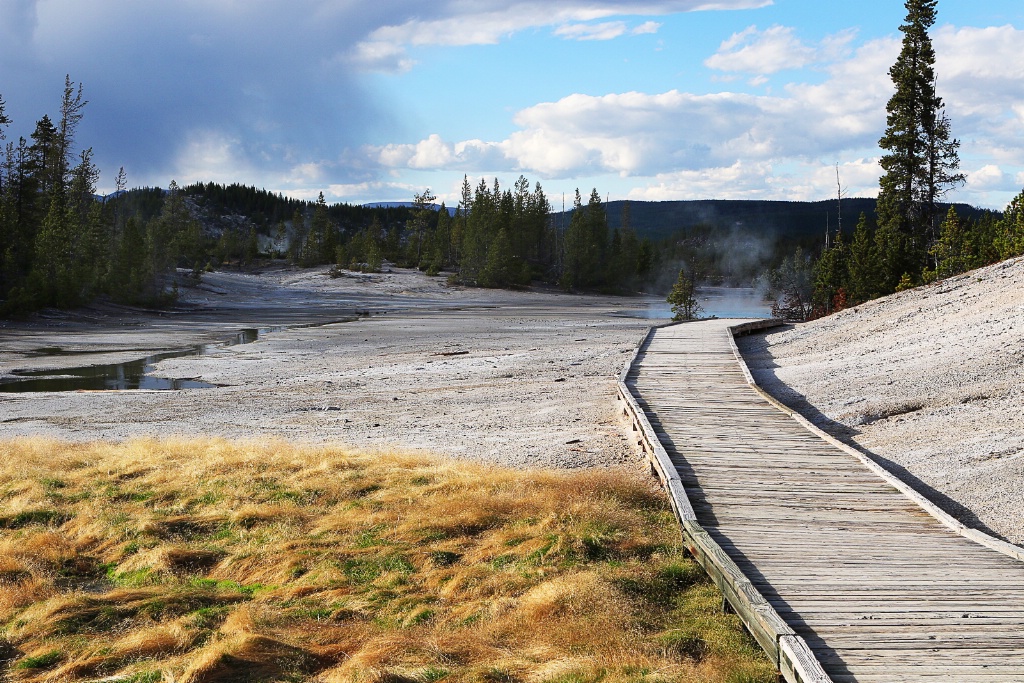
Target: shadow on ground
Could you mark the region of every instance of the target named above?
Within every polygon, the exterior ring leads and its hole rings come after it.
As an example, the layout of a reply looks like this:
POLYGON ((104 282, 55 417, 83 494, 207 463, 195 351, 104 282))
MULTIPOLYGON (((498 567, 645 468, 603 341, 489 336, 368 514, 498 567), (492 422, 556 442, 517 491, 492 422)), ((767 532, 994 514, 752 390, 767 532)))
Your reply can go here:
MULTIPOLYGON (((802 394, 794 390, 779 379, 776 372, 778 368, 769 350, 765 331, 743 336, 743 342, 738 345, 752 375, 761 388, 789 408, 795 411, 828 434, 872 460, 966 526, 1006 541, 1007 539, 987 526, 969 509, 923 481, 901 465, 864 447, 855 441, 855 437, 862 433, 855 427, 833 420, 818 409, 802 394)), ((774 328, 771 333, 776 333, 785 328, 774 328)))

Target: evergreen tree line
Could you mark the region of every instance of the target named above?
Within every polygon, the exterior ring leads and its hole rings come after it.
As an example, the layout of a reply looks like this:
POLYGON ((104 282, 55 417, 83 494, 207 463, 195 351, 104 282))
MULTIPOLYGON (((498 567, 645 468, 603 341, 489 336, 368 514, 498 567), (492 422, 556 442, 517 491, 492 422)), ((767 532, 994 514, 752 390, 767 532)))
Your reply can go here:
POLYGON ((41 116, 29 138, 6 139, 11 120, 0 95, 0 286, 0 317, 26 314, 45 307, 72 308, 105 296, 118 303, 149 306, 165 306, 177 299, 177 268, 185 268, 197 279, 205 269, 228 262, 246 263, 273 253, 260 246, 277 237, 282 244, 293 243, 292 258, 308 263, 334 262, 336 244, 342 244, 345 230, 353 235, 370 222, 391 227, 403 224, 411 213, 407 208, 384 209, 339 205, 327 208, 322 199, 315 204, 240 185, 195 184, 180 189, 173 180, 168 189, 144 188, 129 190, 123 167, 115 180, 116 191, 107 199, 95 195, 99 175, 90 147, 77 152, 75 136, 87 104, 80 85, 66 78, 58 117, 41 116), (226 214, 235 222, 210 220, 226 214))
MULTIPOLYGON (((76 153, 76 134, 86 105, 81 86, 67 78, 56 121, 45 115, 38 120, 30 137, 6 142, 6 129, 11 123, 0 97, 0 139, 5 141, 0 169, 0 315, 20 314, 46 307, 70 308, 90 301, 100 294, 109 294, 116 300, 131 303, 161 303, 174 296, 167 274, 175 252, 190 249, 188 217, 179 200, 167 202, 159 216, 146 227, 125 216, 121 201, 99 202, 95 195, 99 171, 92 161, 93 151, 88 147, 76 153)), ((117 177, 117 190, 124 191, 125 180, 123 168, 117 177)))
POLYGON ((852 236, 848 238, 837 232, 834 242, 823 252, 813 268, 813 288, 812 313, 827 314, 868 300, 951 276, 1024 254, 1024 191, 1009 204, 1003 214, 988 211, 975 219, 964 219, 958 215, 955 208, 950 207, 927 251, 927 259, 919 273, 904 272, 895 284, 879 274, 885 274, 888 245, 886 232, 862 215, 852 236))
POLYGON ((939 200, 966 181, 959 169, 959 141, 951 135, 951 122, 936 91, 935 54, 928 31, 936 20, 937 0, 906 0, 907 17, 900 29, 903 35, 901 52, 889 73, 896 90, 887 105, 887 127, 878 144, 884 152, 880 163, 883 170, 874 221, 863 214, 850 238, 839 231, 815 262, 800 249, 769 274, 770 287, 779 295, 776 313, 801 320, 831 312, 1024 253, 1024 192, 1011 202, 1003 215, 987 212, 974 219, 961 218, 951 206, 943 218, 939 200))
MULTIPOLYGON (((497 178, 490 184, 482 178, 474 188, 464 176, 459 202, 453 213, 442 203, 436 211, 430 190, 416 195, 406 224, 387 230, 376 220, 334 248, 338 265, 375 271, 384 259, 435 274, 443 270, 452 271, 451 281, 480 287, 516 287, 538 281, 557 285, 569 290, 633 291, 652 274, 656 262, 651 241, 639 239, 629 224, 628 208, 625 204, 622 226, 610 230, 606 213, 598 191, 593 190, 586 205, 577 190, 572 212, 556 221, 541 185, 520 176, 512 187, 503 190, 497 178)), ((319 254, 321 263, 329 253, 329 246, 304 250, 311 258, 299 259, 308 264, 315 262, 314 254, 319 254)), ((311 227, 310 236, 320 235, 319 230, 311 227)))

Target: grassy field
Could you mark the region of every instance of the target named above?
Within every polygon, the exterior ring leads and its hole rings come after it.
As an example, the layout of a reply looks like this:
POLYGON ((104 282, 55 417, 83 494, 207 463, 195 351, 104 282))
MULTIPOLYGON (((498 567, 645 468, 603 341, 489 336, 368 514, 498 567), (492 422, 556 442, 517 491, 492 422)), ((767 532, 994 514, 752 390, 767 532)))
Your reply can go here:
POLYGON ((720 594, 681 549, 678 530, 663 495, 634 473, 517 471, 414 456, 215 440, 72 444, 41 440, 0 441, 0 640, 1 678, 20 681, 86 681, 115 676, 132 683, 246 681, 558 683, 637 681, 775 682, 773 669, 732 615, 722 614, 720 594))

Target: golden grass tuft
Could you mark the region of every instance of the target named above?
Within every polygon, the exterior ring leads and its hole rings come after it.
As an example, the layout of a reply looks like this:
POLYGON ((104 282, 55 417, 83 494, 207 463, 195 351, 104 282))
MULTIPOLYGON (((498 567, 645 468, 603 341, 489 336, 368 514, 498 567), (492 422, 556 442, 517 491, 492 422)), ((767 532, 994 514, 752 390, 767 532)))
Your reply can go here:
POLYGON ((517 471, 418 456, 211 439, 74 444, 28 439, 0 442, 0 621, 8 662, 0 677, 21 681, 80 681, 120 675, 131 681, 257 681, 517 683, 587 683, 591 681, 770 681, 775 673, 733 616, 720 613, 721 596, 680 548, 678 530, 661 492, 627 471, 575 472, 517 471))

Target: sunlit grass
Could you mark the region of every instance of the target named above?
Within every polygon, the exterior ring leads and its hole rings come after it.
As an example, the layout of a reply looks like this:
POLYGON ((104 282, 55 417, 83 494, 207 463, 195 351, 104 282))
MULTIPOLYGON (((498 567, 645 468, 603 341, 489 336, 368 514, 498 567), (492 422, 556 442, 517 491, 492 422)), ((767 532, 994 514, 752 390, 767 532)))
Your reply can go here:
POLYGON ((773 669, 732 616, 720 613, 721 596, 680 548, 678 529, 661 492, 626 471, 574 473, 508 470, 424 457, 293 446, 282 442, 162 441, 75 445, 42 440, 0 441, 0 619, 7 678, 14 680, 90 680, 116 675, 130 681, 250 681, 457 682, 774 681, 773 669))

